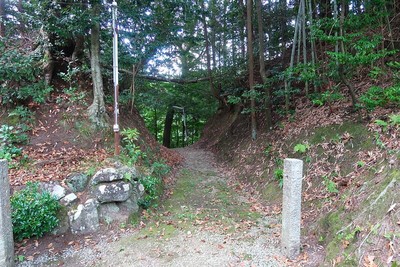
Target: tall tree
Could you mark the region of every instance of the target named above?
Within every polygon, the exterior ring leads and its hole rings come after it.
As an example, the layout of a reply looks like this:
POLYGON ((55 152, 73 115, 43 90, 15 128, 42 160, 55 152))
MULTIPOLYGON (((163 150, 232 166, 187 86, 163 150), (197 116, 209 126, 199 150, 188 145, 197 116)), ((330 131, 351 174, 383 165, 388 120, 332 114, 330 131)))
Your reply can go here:
MULTIPOLYGON (((300 2, 301 14, 301 24, 302 32, 303 50, 303 63, 305 67, 307 64, 307 51, 306 32, 306 17, 305 0, 301 0, 300 2)), ((307 79, 305 82, 305 90, 306 96, 308 96, 309 90, 309 84, 307 79)))
POLYGON ((250 106, 251 110, 251 136, 254 141, 257 137, 256 113, 255 99, 254 80, 254 64, 253 47, 253 43, 252 20, 252 11, 253 7, 252 0, 247 0, 247 39, 248 61, 249 83, 249 89, 251 92, 250 106))
MULTIPOLYGON (((213 75, 211 67, 211 59, 210 48, 210 44, 208 36, 207 22, 205 13, 203 10, 202 20, 203 24, 203 28, 205 44, 206 57, 207 71, 208 73, 210 90, 213 96, 220 101, 221 106, 222 104, 219 90, 214 85, 213 75)), ((202 7, 204 11, 205 9, 204 0, 202 2, 202 7)))
POLYGON ((0 37, 5 37, 5 21, 6 17, 5 6, 5 0, 0 0, 0 37))
MULTIPOLYGON (((344 65, 339 63, 338 67, 338 71, 340 79, 346 86, 348 88, 352 103, 352 106, 353 110, 356 110, 357 100, 354 87, 353 86, 350 82, 346 79, 344 71, 344 65)), ((342 8, 340 18, 340 36, 341 34, 340 43, 341 53, 345 54, 345 50, 344 41, 345 35, 343 27, 344 27, 345 14, 345 10, 346 9, 342 8)), ((342 0, 342 5, 344 8, 344 5, 346 1, 342 0)))
POLYGON ((267 84, 267 80, 265 66, 264 49, 265 51, 264 38, 263 22, 262 11, 262 1, 260 0, 256 0, 257 19, 258 29, 259 51, 260 76, 265 87, 265 91, 266 95, 265 100, 266 112, 265 116, 266 118, 265 123, 266 121, 266 129, 268 130, 272 127, 271 102, 271 95, 270 88, 267 84))
POLYGON ((93 87, 93 101, 91 105, 88 109, 88 113, 89 117, 94 124, 100 127, 104 127, 107 126, 107 116, 105 108, 104 95, 103 82, 101 69, 100 64, 100 24, 101 2, 100 0, 92 0, 92 21, 90 41, 91 41, 90 48, 90 56, 91 68, 93 87))

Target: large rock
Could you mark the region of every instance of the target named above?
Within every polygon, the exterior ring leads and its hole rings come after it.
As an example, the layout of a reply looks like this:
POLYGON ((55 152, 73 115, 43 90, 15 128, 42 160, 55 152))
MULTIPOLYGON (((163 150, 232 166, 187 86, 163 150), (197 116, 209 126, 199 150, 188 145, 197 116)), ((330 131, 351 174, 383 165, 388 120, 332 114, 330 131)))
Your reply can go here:
POLYGON ((58 216, 59 222, 57 226, 52 232, 53 235, 61 235, 67 233, 70 227, 67 208, 63 207, 59 212, 58 216))
POLYGON ((94 196, 96 196, 97 200, 101 203, 115 202, 119 202, 126 201, 132 194, 133 193, 132 188, 132 184, 128 182, 120 181, 116 181, 118 182, 106 183, 102 183, 95 186, 94 187, 92 192, 94 196))
POLYGON ((136 194, 132 194, 126 201, 117 203, 117 205, 120 209, 123 212, 127 215, 126 218, 127 219, 133 213, 135 213, 139 211, 138 198, 136 194))
POLYGON ((60 200, 60 203, 65 206, 69 206, 71 205, 78 200, 78 198, 75 193, 71 193, 67 195, 60 200))
POLYGON ((139 173, 135 167, 122 166, 117 169, 117 170, 122 176, 123 179, 133 181, 137 181, 139 178, 139 173))
POLYGON ((101 221, 106 223, 109 224, 115 221, 121 221, 121 216, 120 209, 117 205, 116 203, 104 203, 99 206, 99 213, 100 219, 101 221))
POLYGON ((108 183, 110 182, 123 180, 123 176, 117 169, 113 168, 106 168, 97 172, 92 178, 91 184, 94 185, 96 185, 100 183, 108 183))
POLYGON ((80 173, 71 173, 66 177, 65 182, 71 191, 75 193, 84 191, 88 183, 89 178, 86 174, 80 173))
POLYGON ((51 195, 58 200, 59 200, 65 196, 66 194, 66 190, 65 188, 61 186, 56 184, 56 186, 55 184, 51 191, 51 195))
POLYGON ((99 214, 97 209, 98 205, 97 201, 93 199, 89 199, 83 204, 78 205, 77 209, 70 212, 69 216, 70 222, 71 232, 75 234, 86 234, 94 232, 98 230, 100 226, 99 225, 99 214))

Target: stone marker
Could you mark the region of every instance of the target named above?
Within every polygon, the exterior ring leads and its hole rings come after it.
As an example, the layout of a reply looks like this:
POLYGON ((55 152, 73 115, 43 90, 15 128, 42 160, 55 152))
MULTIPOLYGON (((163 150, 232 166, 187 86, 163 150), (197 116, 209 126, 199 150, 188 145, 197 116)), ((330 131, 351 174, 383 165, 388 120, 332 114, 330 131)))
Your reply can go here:
POLYGON ((10 196, 10 188, 8 176, 8 164, 6 160, 0 160, 0 266, 5 267, 9 267, 14 266, 14 247, 12 225, 11 217, 10 196))
POLYGON ((300 235, 301 213, 301 197, 302 187, 303 165, 303 161, 296 159, 284 159, 283 195, 282 218, 282 249, 286 257, 293 259, 299 255, 300 249, 300 235))

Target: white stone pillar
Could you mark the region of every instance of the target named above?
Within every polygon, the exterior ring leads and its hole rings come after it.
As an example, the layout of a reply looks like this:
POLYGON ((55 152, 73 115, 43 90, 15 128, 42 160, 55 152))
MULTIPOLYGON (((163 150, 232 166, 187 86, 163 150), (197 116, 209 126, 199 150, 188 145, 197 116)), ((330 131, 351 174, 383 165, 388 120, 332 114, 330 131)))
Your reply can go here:
POLYGON ((300 249, 300 236, 301 214, 301 198, 302 188, 303 166, 303 161, 298 159, 284 159, 283 195, 282 218, 282 248, 284 255, 290 259, 294 259, 299 255, 300 249))
POLYGON ((14 266, 14 247, 12 225, 11 217, 10 196, 10 187, 8 175, 8 164, 6 160, 0 160, 0 266, 5 267, 10 267, 14 266))

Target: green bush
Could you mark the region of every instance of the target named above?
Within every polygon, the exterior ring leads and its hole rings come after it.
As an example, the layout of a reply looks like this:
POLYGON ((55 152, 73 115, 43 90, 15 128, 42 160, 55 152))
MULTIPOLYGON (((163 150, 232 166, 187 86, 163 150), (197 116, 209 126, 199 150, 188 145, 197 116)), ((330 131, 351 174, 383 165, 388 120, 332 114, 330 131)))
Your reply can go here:
POLYGON ((326 104, 327 103, 331 103, 337 100, 339 100, 343 99, 343 95, 338 92, 332 91, 327 91, 320 94, 318 93, 310 94, 310 97, 313 104, 317 106, 322 106, 326 104))
POLYGON ((42 56, 38 53, 26 53, 13 48, 11 49, 6 47, 0 40, 0 94, 2 97, 2 104, 13 103, 19 103, 27 101, 33 101, 39 103, 45 102, 47 96, 53 89, 45 83, 41 76, 42 72, 41 64, 42 56))
POLYGON ((131 128, 128 128, 121 131, 122 141, 122 152, 120 156, 121 161, 131 166, 135 164, 140 158, 145 156, 145 153, 142 152, 140 148, 136 143, 138 141, 139 135, 139 131, 135 128, 129 129, 131 128))
POLYGON ((362 95, 360 97, 360 101, 368 111, 370 111, 374 110, 377 106, 383 107, 389 104, 393 104, 399 106, 400 106, 400 85, 394 85, 394 86, 386 88, 375 86, 370 87, 370 89, 362 95))
POLYGON ((161 184, 162 183, 161 178, 150 175, 140 179, 139 178, 139 182, 143 185, 145 190, 145 194, 143 198, 138 201, 139 206, 140 206, 145 209, 149 208, 158 198, 160 196, 158 196, 160 192, 161 184))
POLYGON ((2 125, 0 128, 0 159, 5 159, 9 161, 11 161, 13 157, 14 158, 20 156, 22 152, 22 149, 16 146, 18 144, 22 144, 27 142, 29 137, 25 134, 19 129, 12 126, 6 125, 2 125))
POLYGON ((278 182, 279 188, 282 188, 283 186, 283 169, 276 169, 274 172, 274 176, 275 178, 278 182))
POLYGON ((162 192, 162 177, 169 173, 171 169, 168 165, 161 162, 156 161, 150 166, 151 170, 151 175, 146 176, 138 181, 144 186, 145 190, 145 195, 143 199, 139 200, 139 204, 142 208, 146 209, 155 204, 159 196, 162 192))
POLYGON ((33 236, 40 237, 45 233, 52 231, 57 226, 59 221, 57 217, 57 214, 61 207, 58 201, 46 191, 40 192, 38 183, 27 183, 26 188, 15 193, 11 198, 12 219, 14 239, 19 241, 23 239, 33 237, 33 236))

